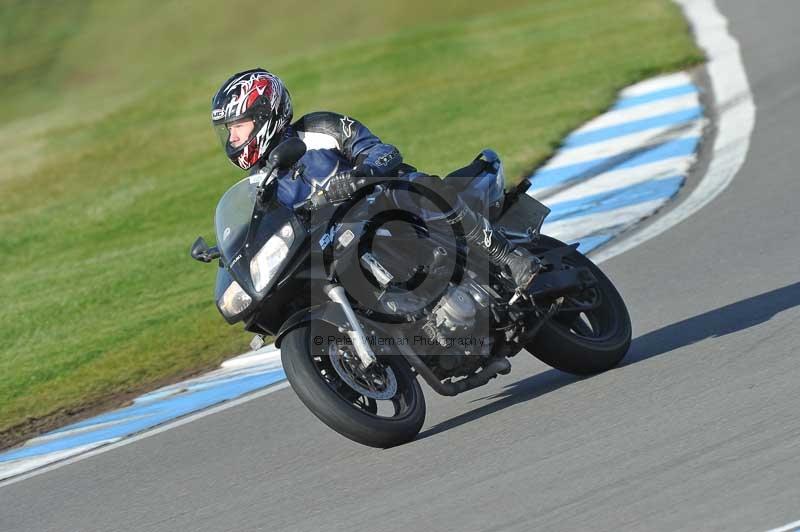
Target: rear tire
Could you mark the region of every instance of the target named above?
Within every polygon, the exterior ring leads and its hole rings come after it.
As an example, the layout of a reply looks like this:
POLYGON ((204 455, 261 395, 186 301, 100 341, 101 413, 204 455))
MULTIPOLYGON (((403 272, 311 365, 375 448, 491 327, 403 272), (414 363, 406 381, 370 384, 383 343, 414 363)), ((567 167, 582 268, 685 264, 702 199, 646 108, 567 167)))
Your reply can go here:
POLYGON ((281 345, 281 359, 285 373, 295 392, 308 409, 333 430, 354 441, 371 447, 386 448, 412 441, 421 429, 425 419, 426 407, 421 387, 404 358, 398 355, 378 357, 383 368, 390 368, 397 385, 396 391, 390 400, 380 400, 381 404, 391 402, 388 408, 396 411, 390 416, 379 415, 378 401, 361 395, 344 381, 326 359, 330 344, 316 346, 311 337, 319 338, 318 328, 308 325, 289 332, 284 338, 281 345))
MULTIPOLYGON (((613 284, 597 266, 588 258, 577 251, 565 257, 565 262, 578 267, 587 267, 597 280, 596 290, 600 293, 600 306, 593 310, 581 313, 559 313, 544 325, 533 341, 526 345, 526 349, 545 363, 559 370, 578 375, 590 375, 608 370, 618 365, 629 349, 632 335, 631 321, 624 301, 613 284)), ((559 241, 542 235, 537 243, 537 249, 542 252, 542 247, 549 249, 565 245, 559 241)))

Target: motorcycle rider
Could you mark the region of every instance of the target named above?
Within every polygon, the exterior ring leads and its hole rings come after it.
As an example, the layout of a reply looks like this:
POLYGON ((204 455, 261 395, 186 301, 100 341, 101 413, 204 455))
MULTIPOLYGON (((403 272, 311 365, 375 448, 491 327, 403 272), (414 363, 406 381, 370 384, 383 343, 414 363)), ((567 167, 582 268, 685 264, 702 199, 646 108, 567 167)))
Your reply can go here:
POLYGON ((323 193, 328 202, 337 203, 350 199, 355 191, 372 180, 403 175, 403 179, 426 187, 445 199, 451 207, 445 218, 449 224, 461 223, 467 242, 474 248, 479 248, 494 265, 507 268, 519 291, 529 286, 540 267, 540 261, 526 249, 514 246, 481 215, 468 207, 455 188, 437 177, 418 172, 411 166, 405 165, 397 148, 383 142, 361 123, 350 117, 330 112, 309 113, 292 124, 293 112, 290 94, 281 79, 264 69, 258 68, 235 74, 225 81, 212 99, 212 123, 229 159, 252 176, 265 166, 270 151, 281 142, 291 137, 298 137, 306 144, 307 150, 296 166, 303 172, 290 172, 278 177, 277 194, 279 202, 291 207, 308 199, 314 194, 323 193))

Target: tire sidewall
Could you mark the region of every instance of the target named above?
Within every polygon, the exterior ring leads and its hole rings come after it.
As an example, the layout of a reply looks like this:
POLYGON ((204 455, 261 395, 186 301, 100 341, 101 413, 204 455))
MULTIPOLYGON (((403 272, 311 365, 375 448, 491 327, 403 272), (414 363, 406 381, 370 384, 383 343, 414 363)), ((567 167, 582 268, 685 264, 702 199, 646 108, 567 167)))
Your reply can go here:
MULTIPOLYGON (((553 321, 546 322, 533 341, 526 346, 527 350, 547 364, 559 370, 578 375, 589 375, 605 371, 618 365, 628 351, 631 342, 632 332, 630 317, 623 299, 610 279, 587 257, 576 250, 575 254, 581 266, 586 266, 597 279, 597 286, 602 291, 603 305, 611 305, 617 321, 617 329, 610 338, 599 341, 582 338, 572 333, 565 327, 553 321)), ((557 247, 566 245, 555 239, 542 236, 540 242, 548 246, 557 247)))

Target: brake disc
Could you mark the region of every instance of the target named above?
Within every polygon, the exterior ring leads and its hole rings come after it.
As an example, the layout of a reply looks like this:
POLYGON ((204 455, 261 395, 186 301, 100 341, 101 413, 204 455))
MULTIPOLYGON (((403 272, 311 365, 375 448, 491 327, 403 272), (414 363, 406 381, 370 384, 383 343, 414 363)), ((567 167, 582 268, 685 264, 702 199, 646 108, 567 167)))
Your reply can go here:
POLYGON ((336 372, 343 381, 360 395, 377 400, 388 400, 395 396, 398 386, 396 377, 391 367, 382 365, 380 363, 374 364, 365 372, 361 369, 357 355, 330 343, 328 354, 333 367, 336 372))

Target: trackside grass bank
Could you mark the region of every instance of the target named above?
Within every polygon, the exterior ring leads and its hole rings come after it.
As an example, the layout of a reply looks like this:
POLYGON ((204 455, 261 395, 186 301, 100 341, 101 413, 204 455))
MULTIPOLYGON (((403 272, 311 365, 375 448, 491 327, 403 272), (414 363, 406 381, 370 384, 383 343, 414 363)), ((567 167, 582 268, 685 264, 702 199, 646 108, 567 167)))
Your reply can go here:
POLYGON ((224 323, 212 304, 214 266, 204 267, 188 258, 188 247, 199 233, 213 239, 212 218, 216 200, 240 175, 223 155, 209 125, 209 99, 220 83, 235 71, 262 65, 286 79, 298 115, 325 108, 358 117, 383 139, 400 147, 408 161, 431 173, 444 173, 470 160, 482 147, 492 146, 503 155, 508 174, 518 180, 549 155, 568 131, 609 106, 620 88, 657 73, 678 70, 701 60, 678 8, 668 0, 578 0, 471 2, 323 2, 299 5, 244 0, 232 2, 78 1, 57 2, 5 1, 0 8, 0 243, 4 256, 0 288, 0 447, 94 409, 115 405, 133 393, 212 366, 245 349, 250 336, 224 323))

